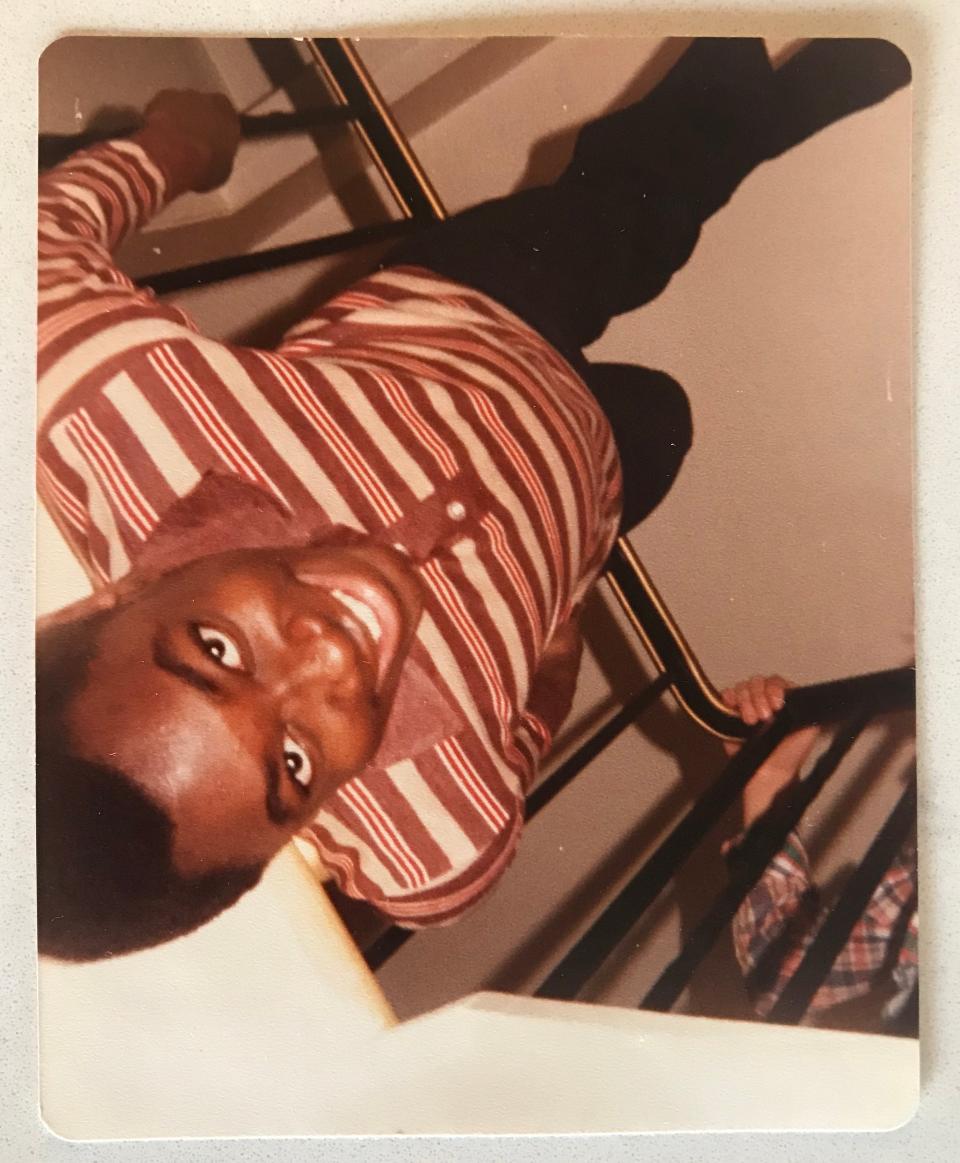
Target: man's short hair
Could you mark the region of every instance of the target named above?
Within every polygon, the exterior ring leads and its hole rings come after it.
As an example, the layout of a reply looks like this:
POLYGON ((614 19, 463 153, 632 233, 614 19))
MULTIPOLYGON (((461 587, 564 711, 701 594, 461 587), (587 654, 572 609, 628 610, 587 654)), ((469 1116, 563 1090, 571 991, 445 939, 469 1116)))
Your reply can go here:
POLYGON ((37 638, 37 810, 38 940, 40 953, 75 961, 94 960, 158 944, 195 929, 227 907, 258 882, 264 866, 231 868, 193 877, 182 877, 171 863, 173 822, 123 771, 82 759, 73 753, 66 725, 66 711, 85 681, 100 629, 111 613, 101 612, 42 631, 37 638))

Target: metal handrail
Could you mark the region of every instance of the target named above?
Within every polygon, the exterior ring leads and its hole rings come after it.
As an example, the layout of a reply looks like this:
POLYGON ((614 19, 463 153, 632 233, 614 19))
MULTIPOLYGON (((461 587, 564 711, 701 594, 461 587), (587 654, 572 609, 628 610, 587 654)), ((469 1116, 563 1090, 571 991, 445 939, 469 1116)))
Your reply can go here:
POLYGON ((658 671, 669 678, 669 688, 680 706, 693 721, 710 734, 725 740, 738 740, 745 737, 748 730, 742 720, 723 703, 627 537, 621 535, 607 564, 604 578, 626 615, 658 671))
POLYGON ((640 1003, 640 1008, 667 1011, 676 1003, 692 974, 728 924, 732 922, 738 910, 769 864, 781 850, 803 813, 856 742, 870 718, 868 714, 861 713, 838 732, 830 746, 819 759, 810 775, 785 800, 781 809, 777 800, 776 806, 759 818, 748 831, 731 860, 731 878, 686 939, 680 952, 668 965, 640 1003))
MULTIPOLYGON (((788 692, 783 709, 768 723, 755 730, 715 780, 541 983, 534 996, 558 999, 574 999, 606 960, 618 948, 727 809, 733 805, 757 770, 786 736, 809 725, 840 724, 836 736, 811 773, 781 804, 776 801, 749 831, 738 853, 739 866, 730 885, 723 888, 686 940, 683 948, 641 1002, 643 1008, 670 1009, 734 912, 849 749, 872 718, 915 706, 915 672, 909 667, 815 685, 788 692)), ((833 963, 819 958, 820 978, 811 967, 805 981, 818 985, 833 963)), ((865 906, 862 884, 855 902, 861 901, 858 917, 865 906)), ((897 817, 900 828, 910 809, 908 804, 897 817)), ((878 857, 874 857, 870 868, 875 873, 878 857)), ((877 873, 873 887, 887 865, 877 873)))
POLYGON ((306 45, 335 99, 352 110, 352 126, 394 197, 400 210, 406 217, 444 220, 448 212, 352 43, 348 38, 307 39, 306 45))
POLYGON ((198 286, 205 286, 256 273, 269 271, 379 243, 396 240, 411 232, 416 226, 414 220, 405 218, 352 229, 345 232, 249 252, 146 275, 136 280, 138 286, 150 287, 156 294, 168 294, 198 286))

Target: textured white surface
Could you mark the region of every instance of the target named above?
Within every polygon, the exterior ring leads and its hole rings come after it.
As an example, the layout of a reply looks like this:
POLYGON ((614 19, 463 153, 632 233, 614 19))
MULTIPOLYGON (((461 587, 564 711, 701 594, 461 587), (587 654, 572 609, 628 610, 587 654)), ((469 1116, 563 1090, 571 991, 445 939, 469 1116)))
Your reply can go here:
MULTIPOLYGON (((958 400, 953 392, 960 334, 956 324, 958 142, 956 121, 957 15, 949 1, 902 3, 895 12, 866 13, 855 0, 813 14, 794 3, 768 3, 762 23, 751 6, 730 3, 721 11, 657 4, 655 13, 635 4, 614 16, 596 4, 564 5, 566 16, 557 15, 558 4, 510 3, 524 17, 504 16, 502 3, 472 3, 466 18, 463 3, 408 0, 403 9, 381 3, 328 3, 323 13, 328 29, 403 25, 411 31, 549 33, 565 31, 664 35, 683 32, 892 35, 909 49, 915 64, 919 130, 917 172, 919 529, 921 574, 921 686, 927 778, 922 797, 927 859, 924 866, 925 1094, 919 1118, 901 1132, 883 1137, 744 1138, 691 1140, 683 1136, 639 1143, 629 1139, 530 1141, 507 1145, 494 1141, 457 1145, 457 1157, 501 1159, 622 1158, 690 1159, 697 1157, 768 1160, 776 1149, 792 1159, 944 1159, 955 1156, 956 1044, 951 1026, 958 996, 956 930, 950 907, 956 898, 958 874, 948 857, 957 829, 957 696, 960 641, 953 611, 958 566, 955 503, 960 476, 958 400)), ((2 1001, 11 1027, 4 1043, 4 1127, 12 1158, 167 1159, 247 1158, 296 1160, 316 1157, 317 1145, 291 1143, 99 1145, 89 1150, 69 1148, 43 1132, 36 1119, 31 880, 30 779, 22 758, 30 753, 29 643, 31 636, 31 516, 32 310, 29 289, 32 264, 34 67, 40 47, 63 29, 242 31, 269 34, 316 27, 317 6, 293 2, 178 4, 149 0, 133 5, 94 1, 38 4, 32 23, 14 10, 5 13, 7 95, 1 122, 7 144, 2 239, 7 275, 23 293, 9 297, 5 328, 4 520, 0 543, 4 551, 4 595, 17 616, 4 619, 2 647, 6 696, 1 736, 5 750, 7 843, 3 848, 4 933, 13 952, 3 967, 11 989, 2 1001)), ((450 1158, 449 1141, 405 1144, 325 1144, 324 1158, 450 1158)))
POLYGON ((41 1104, 47 1124, 70 1139, 309 1131, 322 1125, 329 1093, 348 1064, 362 1060, 372 1042, 396 1020, 328 901, 295 851, 289 849, 271 864, 261 883, 241 901, 188 939, 107 961, 77 965, 43 959, 40 964, 41 1050, 41 1104))
POLYGON ((41 985, 68 1040, 69 1054, 56 1060, 56 1077, 44 1080, 44 1111, 53 1128, 68 1136, 97 1138, 237 1134, 510 1134, 631 1131, 780 1129, 885 1130, 903 1123, 916 1109, 917 1044, 910 1040, 694 1018, 488 994, 477 994, 403 1025, 386 1027, 364 1014, 351 990, 337 984, 336 959, 327 951, 314 962, 315 973, 283 971, 284 941, 273 958, 264 957, 272 932, 249 943, 250 983, 269 989, 238 990, 229 979, 184 975, 182 959, 168 958, 171 978, 120 962, 107 970, 42 967, 41 985), (84 982, 116 995, 120 1014, 126 1013, 123 994, 140 986, 149 1015, 133 1035, 113 1022, 109 1005, 85 1006, 84 982), (238 1004, 245 1009, 242 1023, 230 1018, 238 1004))

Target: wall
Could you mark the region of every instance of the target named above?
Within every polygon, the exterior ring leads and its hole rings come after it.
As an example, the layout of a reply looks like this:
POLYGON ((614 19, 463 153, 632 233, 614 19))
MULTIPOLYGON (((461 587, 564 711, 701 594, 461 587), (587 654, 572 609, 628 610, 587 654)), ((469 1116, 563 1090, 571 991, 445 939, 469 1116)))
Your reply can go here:
MULTIPOLYGON (((902 664, 912 657, 910 301, 909 296, 909 94, 901 92, 882 106, 850 118, 755 173, 705 229, 693 258, 656 302, 615 322, 590 354, 667 369, 685 386, 695 411, 696 444, 670 497, 632 539, 717 685, 774 669, 805 683, 902 664)), ((532 825, 516 863, 497 893, 453 930, 417 937, 380 976, 401 1014, 455 995, 469 983, 526 988, 538 982, 574 928, 586 926, 610 891, 624 881, 721 760, 718 749, 665 707, 620 741, 532 825)), ((675 46, 618 42, 556 41, 486 93, 416 139, 417 152, 451 209, 557 172, 570 151, 573 127, 611 105, 620 104, 664 67, 675 46)), ((811 814, 808 831, 825 881, 859 856, 899 789, 902 767, 910 759, 909 724, 893 724, 870 737, 811 814), (857 777, 857 759, 868 756, 871 770, 857 777)), ((676 945, 678 930, 722 872, 714 854, 690 865, 673 894, 595 981, 589 997, 634 1005, 676 945)), ((607 669, 622 689, 631 689, 631 658, 619 657, 597 629, 599 663, 588 664, 581 685, 581 715, 602 701, 607 669)), ((743 1013, 741 997, 723 996, 705 983, 732 970, 727 949, 720 948, 687 1004, 743 1013)))
MULTIPOLYGON (((592 354, 664 368, 681 380, 694 404, 696 445, 671 495, 633 539, 713 680, 720 686, 756 672, 778 670, 802 683, 902 664, 912 657, 911 430, 908 205, 910 98, 901 92, 878 108, 856 115, 753 174, 705 230, 693 258, 656 302, 613 323, 592 354)), ((417 937, 381 971, 381 982, 401 1016, 419 1012, 479 987, 524 988, 534 985, 574 931, 584 926, 722 762, 720 752, 665 704, 627 734, 532 825, 519 856, 497 892, 454 929, 417 937)), ((464 72, 470 93, 431 121, 395 71, 391 99, 434 183, 451 210, 557 172, 568 155, 576 125, 643 90, 677 52, 677 44, 616 41, 538 41, 506 52, 510 67, 491 67, 491 82, 464 72)), ((860 754, 872 757, 868 774, 842 773, 811 817, 809 832, 827 880, 859 854, 896 794, 907 749, 899 724, 866 740, 860 754)), ((338 264, 318 263, 180 296, 208 333, 265 341, 345 276, 338 264)), ((714 845, 594 984, 592 997, 630 1005, 650 982, 707 888, 722 874, 714 845)), ((592 616, 592 654, 585 665, 573 728, 640 680, 645 663, 610 631, 617 618, 599 600, 592 616)), ((345 210, 326 196, 261 240, 263 245, 342 228, 345 210)), ((709 981, 737 979, 724 946, 686 1004, 713 1012, 744 1012, 737 988, 724 997, 709 981)), ((366 49, 384 71, 405 44, 382 41, 366 49)))

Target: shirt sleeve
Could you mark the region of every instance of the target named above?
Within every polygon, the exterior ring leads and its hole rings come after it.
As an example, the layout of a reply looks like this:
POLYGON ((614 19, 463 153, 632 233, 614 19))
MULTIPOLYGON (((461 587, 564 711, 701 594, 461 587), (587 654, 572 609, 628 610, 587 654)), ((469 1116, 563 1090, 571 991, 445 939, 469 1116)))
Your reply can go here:
POLYGON ((111 254, 128 234, 144 225, 167 201, 167 179, 145 150, 133 142, 116 141, 77 154, 40 177, 38 207, 38 384, 41 415, 49 414, 56 402, 108 353, 141 342, 170 338, 197 331, 187 316, 177 308, 157 300, 150 290, 139 289, 115 264, 111 254))
POLYGON ((180 453, 175 437, 161 430, 164 454, 174 453, 174 476, 169 482, 149 461, 130 427, 131 417, 119 418, 110 400, 127 400, 150 431, 157 427, 151 409, 138 403, 140 398, 128 376, 140 355, 166 344, 197 344, 201 338, 191 320, 179 309, 138 288, 116 265, 111 253, 127 235, 147 222, 167 201, 168 180, 142 145, 118 140, 75 155, 40 178, 38 205, 38 410, 42 425, 37 452, 38 494, 95 587, 128 571, 131 553, 143 542, 157 516, 150 498, 173 488, 179 495, 191 489, 200 476, 180 453))
POLYGON ((482 898, 503 874, 513 858, 523 825, 523 796, 517 779, 508 775, 479 738, 466 729, 438 740, 411 758, 384 769, 369 769, 339 789, 301 836, 315 846, 320 857, 346 895, 367 901, 392 921, 410 929, 449 924, 482 898))
MULTIPOLYGON (((794 832, 743 902, 732 925, 734 949, 758 1015, 768 1015, 799 966, 827 914, 812 883, 808 858, 799 837, 794 832)), ((915 876, 911 871, 908 854, 901 854, 886 874, 810 1004, 809 1012, 815 1013, 866 994, 888 966, 893 953, 900 963, 910 964, 911 935, 915 927, 915 876)))

